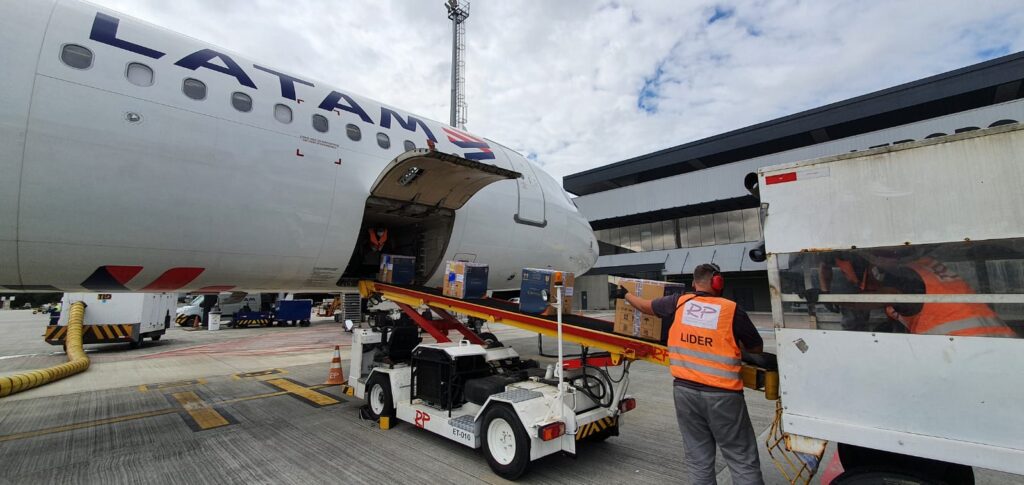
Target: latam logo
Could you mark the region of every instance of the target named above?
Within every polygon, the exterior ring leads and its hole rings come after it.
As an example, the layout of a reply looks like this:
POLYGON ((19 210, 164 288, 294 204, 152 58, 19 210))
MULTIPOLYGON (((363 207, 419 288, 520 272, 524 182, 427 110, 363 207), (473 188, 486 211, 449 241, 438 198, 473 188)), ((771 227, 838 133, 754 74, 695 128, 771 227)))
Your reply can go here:
POLYGON ((475 149, 480 151, 474 152, 468 152, 464 153, 464 158, 478 161, 483 160, 496 159, 489 145, 482 139, 448 127, 444 127, 443 130, 447 136, 449 141, 461 148, 468 149, 475 149))

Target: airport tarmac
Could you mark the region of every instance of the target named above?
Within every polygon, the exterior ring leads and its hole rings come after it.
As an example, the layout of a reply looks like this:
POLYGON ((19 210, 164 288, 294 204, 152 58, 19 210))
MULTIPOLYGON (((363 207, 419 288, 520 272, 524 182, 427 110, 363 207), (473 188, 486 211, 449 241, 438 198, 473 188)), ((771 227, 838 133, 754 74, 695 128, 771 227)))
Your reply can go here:
MULTIPOLYGON (((329 319, 314 319, 312 327, 229 329, 214 332, 173 327, 162 340, 133 351, 124 344, 87 347, 93 365, 86 373, 0 400, 0 483, 420 483, 506 483, 491 472, 481 453, 403 423, 386 432, 357 415, 362 401, 341 394, 337 386, 323 386, 334 345, 340 345, 346 371, 350 335, 329 319)), ((638 408, 625 415, 621 435, 600 443, 584 443, 575 458, 557 455, 536 461, 520 483, 684 483, 683 453, 672 404, 670 378, 665 368, 641 362, 632 367, 630 393, 638 398, 638 408)), ((63 362, 61 350, 41 342, 46 317, 23 311, 0 311, 0 375, 63 362)), ((526 357, 537 358, 537 336, 497 324, 492 329, 497 337, 526 357)), ((776 405, 757 392, 745 392, 755 431, 765 435, 776 405)), ((977 483, 1023 483, 1022 478, 979 469, 977 483)), ((786 483, 763 452, 762 465, 767 483, 786 483)), ((730 483, 719 457, 720 483, 730 483)), ((546 339, 545 353, 554 353, 554 341, 546 339)))

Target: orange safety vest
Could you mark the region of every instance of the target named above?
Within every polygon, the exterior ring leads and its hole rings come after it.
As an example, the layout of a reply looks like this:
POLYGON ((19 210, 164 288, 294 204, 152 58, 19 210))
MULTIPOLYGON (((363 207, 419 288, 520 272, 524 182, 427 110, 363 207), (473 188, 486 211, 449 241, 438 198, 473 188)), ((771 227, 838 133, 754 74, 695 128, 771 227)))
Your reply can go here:
POLYGON ((369 229, 370 244, 378 251, 382 250, 386 241, 388 237, 388 229, 381 230, 382 236, 378 239, 375 229, 369 229))
MULTIPOLYGON (((918 314, 911 316, 900 316, 899 320, 907 326, 912 334, 921 334, 963 336, 1016 337, 1015 332, 1004 323, 988 305, 977 303, 925 303, 918 314)), ((974 294, 973 290, 968 284, 949 268, 937 260, 925 257, 906 266, 919 275, 924 282, 926 294, 974 294)))
POLYGON ((723 298, 690 294, 679 296, 674 321, 669 331, 668 342, 671 374, 677 378, 727 390, 742 390, 743 384, 741 377, 741 353, 733 333, 733 320, 737 303, 723 298))

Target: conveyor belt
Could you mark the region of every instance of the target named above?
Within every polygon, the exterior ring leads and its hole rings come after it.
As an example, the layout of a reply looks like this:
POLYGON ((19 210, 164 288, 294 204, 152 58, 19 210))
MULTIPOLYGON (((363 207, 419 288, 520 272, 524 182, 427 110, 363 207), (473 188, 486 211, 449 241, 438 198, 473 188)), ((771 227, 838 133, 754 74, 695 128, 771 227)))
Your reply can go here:
MULTIPOLYGON (((388 284, 371 281, 360 281, 360 290, 364 298, 376 293, 389 300, 415 306, 425 305, 495 322, 550 336, 557 336, 557 318, 553 316, 544 316, 522 313, 515 304, 502 300, 488 298, 464 300, 444 296, 439 289, 414 286, 388 284)), ((614 355, 629 359, 644 360, 663 365, 668 365, 668 352, 664 345, 623 336, 612 332, 613 322, 569 314, 563 314, 563 340, 610 352, 614 355)))

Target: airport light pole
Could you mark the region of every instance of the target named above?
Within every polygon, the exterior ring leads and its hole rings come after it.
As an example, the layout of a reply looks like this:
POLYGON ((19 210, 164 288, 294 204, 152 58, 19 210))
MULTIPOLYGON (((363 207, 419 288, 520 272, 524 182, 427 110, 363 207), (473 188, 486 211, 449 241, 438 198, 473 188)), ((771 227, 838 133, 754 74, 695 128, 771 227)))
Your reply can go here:
POLYGON ((448 13, 448 17, 452 22, 453 39, 452 48, 451 101, 450 125, 464 130, 467 119, 467 107, 465 93, 465 30, 464 23, 470 12, 470 6, 468 2, 461 6, 458 0, 447 0, 446 6, 448 13))

